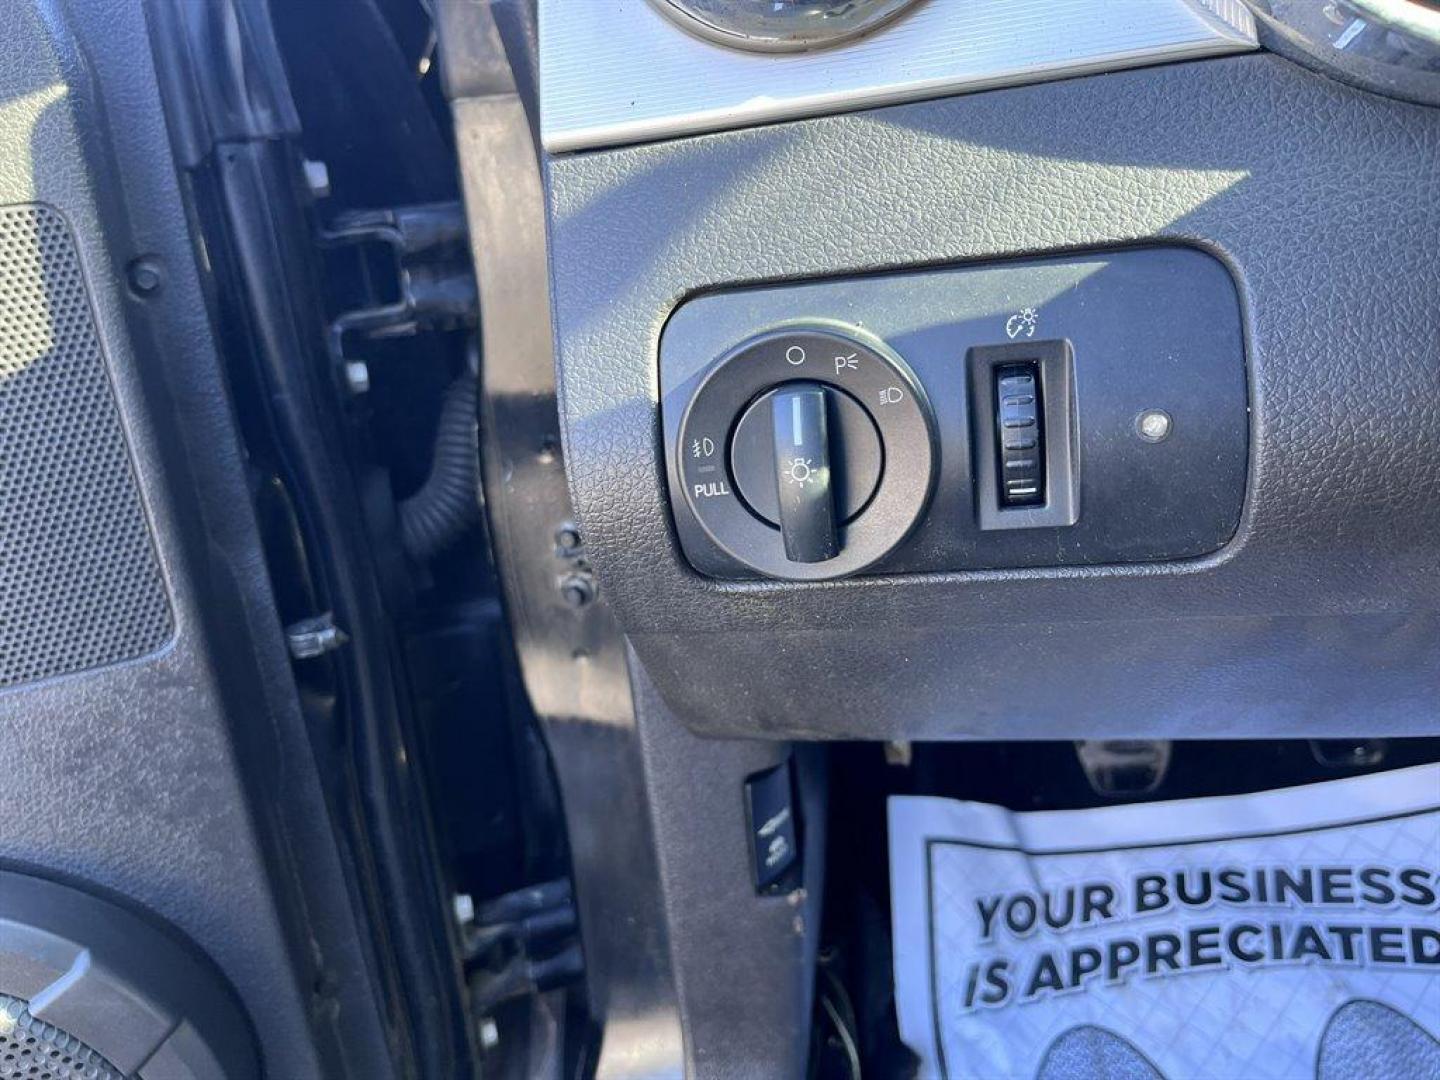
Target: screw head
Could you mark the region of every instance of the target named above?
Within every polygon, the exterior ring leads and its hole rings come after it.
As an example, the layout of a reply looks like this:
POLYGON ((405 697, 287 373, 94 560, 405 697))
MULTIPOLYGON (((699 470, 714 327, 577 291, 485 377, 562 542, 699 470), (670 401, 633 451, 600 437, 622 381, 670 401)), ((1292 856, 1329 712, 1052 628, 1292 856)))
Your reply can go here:
POLYGON ((1170 435, 1173 425, 1173 421, 1169 414, 1163 410, 1155 409, 1143 411, 1137 418, 1135 424, 1136 430, 1142 439, 1152 442, 1160 442, 1170 435))
POLYGON ((572 573, 564 576, 560 583, 561 594, 566 603, 573 608, 581 608, 594 600, 596 591, 593 579, 590 575, 582 573, 572 573))
POLYGON ((128 266, 127 275, 130 287, 137 295, 148 296, 158 291, 163 283, 163 276, 160 261, 152 256, 142 256, 132 261, 128 266))
POLYGON ((580 546, 582 542, 580 534, 574 526, 564 525, 557 530, 555 538, 557 547, 563 553, 575 552, 580 546))

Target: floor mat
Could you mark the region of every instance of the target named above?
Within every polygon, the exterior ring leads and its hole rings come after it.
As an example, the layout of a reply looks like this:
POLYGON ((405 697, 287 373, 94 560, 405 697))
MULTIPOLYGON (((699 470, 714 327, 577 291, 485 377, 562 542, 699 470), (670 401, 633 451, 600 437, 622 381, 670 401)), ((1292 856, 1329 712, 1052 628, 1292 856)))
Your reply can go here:
POLYGON ((1440 1079, 1440 765, 1422 767, 1258 794, 1063 812, 1015 813, 993 805, 895 796, 889 803, 895 978, 901 1036, 922 1059, 921 1077, 1018 1077, 1030 1080, 1159 1080, 1402 1076, 1440 1079))

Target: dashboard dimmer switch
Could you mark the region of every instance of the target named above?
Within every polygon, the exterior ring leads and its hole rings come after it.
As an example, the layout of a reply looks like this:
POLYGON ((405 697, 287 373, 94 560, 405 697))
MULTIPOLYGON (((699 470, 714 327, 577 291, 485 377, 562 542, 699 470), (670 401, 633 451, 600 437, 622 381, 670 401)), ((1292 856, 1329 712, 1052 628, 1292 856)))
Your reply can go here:
POLYGON ((1038 364, 1027 363, 996 368, 994 373, 997 447, 997 486, 1002 506, 1028 506, 1044 503, 1045 438, 1038 364))
POLYGON ((974 346, 968 352, 970 419, 974 459, 975 505, 980 531, 1072 527, 1079 519, 1078 432, 1074 394, 1074 352, 1066 339, 974 346))

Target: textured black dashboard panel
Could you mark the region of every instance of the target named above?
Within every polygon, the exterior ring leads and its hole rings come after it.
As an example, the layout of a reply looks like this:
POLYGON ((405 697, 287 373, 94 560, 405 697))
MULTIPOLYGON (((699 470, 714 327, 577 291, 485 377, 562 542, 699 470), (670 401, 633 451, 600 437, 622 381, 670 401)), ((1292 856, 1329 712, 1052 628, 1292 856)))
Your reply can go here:
POLYGON ((999 737, 1421 732, 1440 725, 1440 259, 1440 112, 1388 101, 1329 82, 1272 56, 1258 55, 1101 76, 549 161, 554 297, 568 454, 574 493, 600 579, 655 685, 688 724, 707 732, 812 736, 999 737), (1237 537, 1221 554, 1185 564, 892 577, 805 586, 707 583, 685 568, 670 528, 657 427, 656 344, 668 314, 688 295, 707 288, 1134 243, 1159 238, 1200 244, 1231 265, 1245 306, 1253 402, 1250 495, 1237 537), (1006 656, 1021 646, 1036 660, 1033 684, 1018 691, 1006 656))

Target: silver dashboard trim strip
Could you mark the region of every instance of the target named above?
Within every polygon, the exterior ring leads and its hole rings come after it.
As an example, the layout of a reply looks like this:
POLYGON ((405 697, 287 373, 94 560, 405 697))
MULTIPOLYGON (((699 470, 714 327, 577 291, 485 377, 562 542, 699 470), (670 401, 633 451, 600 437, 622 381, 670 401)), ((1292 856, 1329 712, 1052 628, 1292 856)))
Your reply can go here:
POLYGON ((541 134, 545 149, 554 153, 639 142, 1163 62, 1238 52, 1257 48, 1254 19, 1241 0, 928 0, 868 37, 834 49, 802 54, 757 54, 731 50, 687 33, 644 0, 539 0, 541 134))

